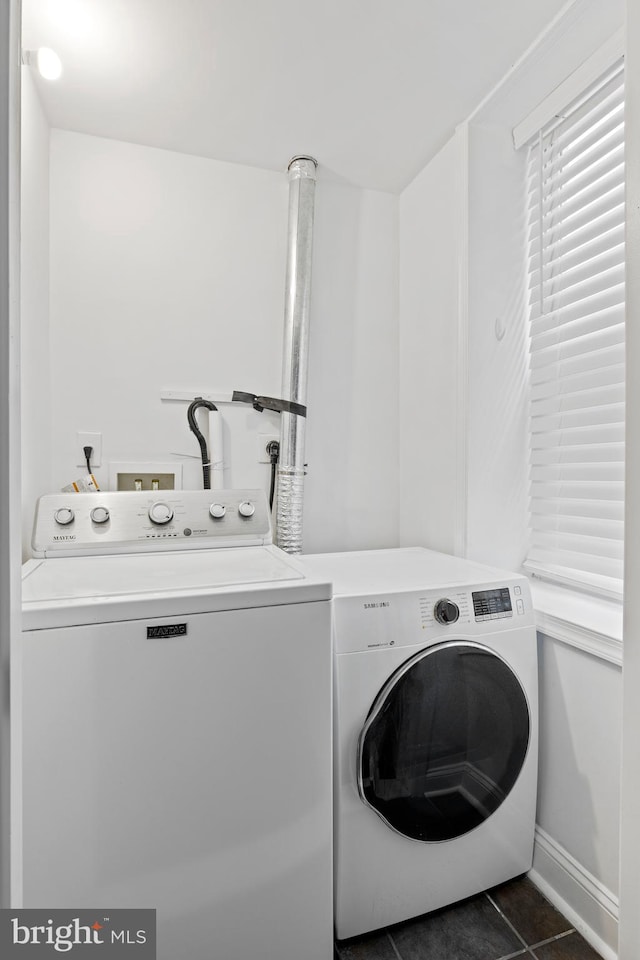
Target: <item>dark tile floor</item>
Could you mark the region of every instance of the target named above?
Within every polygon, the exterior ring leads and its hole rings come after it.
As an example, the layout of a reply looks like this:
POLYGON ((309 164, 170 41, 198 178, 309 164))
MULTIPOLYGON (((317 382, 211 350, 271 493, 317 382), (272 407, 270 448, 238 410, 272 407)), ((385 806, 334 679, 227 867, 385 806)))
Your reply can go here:
POLYGON ((542 895, 525 876, 450 907, 360 937, 336 942, 336 960, 516 960, 599 960, 599 956, 571 925, 542 895))

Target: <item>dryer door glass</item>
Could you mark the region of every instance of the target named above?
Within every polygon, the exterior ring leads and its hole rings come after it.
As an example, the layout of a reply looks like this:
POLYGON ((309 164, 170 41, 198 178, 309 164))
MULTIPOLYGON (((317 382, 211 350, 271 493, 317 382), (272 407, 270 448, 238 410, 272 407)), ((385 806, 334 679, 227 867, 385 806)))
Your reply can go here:
POLYGON ((374 702, 358 742, 358 781, 361 798, 395 830, 408 837, 423 841, 444 841, 467 833, 488 818, 501 804, 514 786, 527 754, 530 730, 530 718, 526 697, 516 676, 503 660, 487 648, 463 642, 451 642, 425 651, 408 661, 393 674, 374 702))

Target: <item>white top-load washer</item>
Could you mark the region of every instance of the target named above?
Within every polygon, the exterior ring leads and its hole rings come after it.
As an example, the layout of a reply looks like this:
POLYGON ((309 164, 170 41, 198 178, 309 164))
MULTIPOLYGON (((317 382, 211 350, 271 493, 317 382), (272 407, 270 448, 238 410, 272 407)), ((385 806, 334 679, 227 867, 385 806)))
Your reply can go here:
POLYGON ((338 939, 348 938, 411 918, 475 894, 529 870, 532 861, 536 803, 538 710, 536 634, 528 584, 526 578, 418 547, 303 557, 302 562, 309 574, 334 581, 335 922, 338 939))
POLYGON ((56 495, 39 501, 33 539, 35 558, 24 565, 23 581, 22 683, 14 699, 22 730, 22 861, 23 907, 156 907, 159 960, 330 960, 333 948, 332 901, 331 684, 330 586, 272 545, 269 512, 264 494, 256 490, 56 495))

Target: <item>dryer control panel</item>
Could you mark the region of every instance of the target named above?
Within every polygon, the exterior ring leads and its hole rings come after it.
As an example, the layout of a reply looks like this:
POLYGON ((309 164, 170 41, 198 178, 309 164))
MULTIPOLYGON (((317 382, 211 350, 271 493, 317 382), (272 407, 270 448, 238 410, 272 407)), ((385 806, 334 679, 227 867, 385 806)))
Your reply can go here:
POLYGON ((236 490, 101 492, 45 495, 37 503, 32 542, 35 557, 58 556, 72 556, 162 550, 264 545, 272 542, 270 512, 264 491, 255 489, 236 490))
POLYGON ((511 577, 510 581, 504 580, 463 586, 456 584, 423 591, 395 591, 384 594, 334 597, 335 647, 337 654, 368 650, 372 651, 398 647, 422 646, 457 639, 474 639, 478 641, 523 627, 532 628, 535 623, 528 584, 525 577, 511 577))

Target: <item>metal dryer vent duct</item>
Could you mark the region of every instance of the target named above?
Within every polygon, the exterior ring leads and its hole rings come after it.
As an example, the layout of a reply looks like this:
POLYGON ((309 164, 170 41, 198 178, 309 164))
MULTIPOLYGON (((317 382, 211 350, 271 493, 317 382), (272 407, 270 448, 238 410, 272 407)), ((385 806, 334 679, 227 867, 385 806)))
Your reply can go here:
MULTIPOLYGON (((291 160, 288 167, 289 189, 288 240, 285 301, 282 390, 282 398, 306 407, 308 363, 308 344, 315 187, 317 162, 309 156, 297 156, 291 160)), ((302 548, 303 501, 306 420, 304 416, 284 411, 281 415, 280 452, 277 481, 276 544, 288 553, 300 553, 302 548)))

